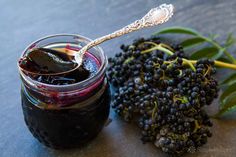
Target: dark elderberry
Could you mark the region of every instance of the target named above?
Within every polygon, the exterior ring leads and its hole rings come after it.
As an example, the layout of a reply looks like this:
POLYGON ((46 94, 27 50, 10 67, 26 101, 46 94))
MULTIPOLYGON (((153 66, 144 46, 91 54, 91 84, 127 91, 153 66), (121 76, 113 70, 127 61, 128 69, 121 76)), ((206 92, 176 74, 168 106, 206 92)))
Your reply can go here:
POLYGON ((207 138, 213 136, 209 129, 213 125, 209 117, 203 109, 204 106, 211 104, 213 100, 217 95, 218 90, 217 86, 217 82, 212 76, 215 72, 214 64, 211 60, 205 59, 200 60, 194 65, 195 71, 185 64, 183 58, 185 55, 183 49, 180 45, 171 46, 170 44, 164 43, 174 50, 174 54, 167 57, 164 53, 158 50, 143 54, 142 52, 153 47, 153 45, 145 43, 146 42, 158 44, 163 43, 158 37, 152 37, 148 39, 141 38, 134 41, 133 45, 122 45, 121 48, 124 52, 118 53, 114 59, 109 59, 110 66, 107 72, 107 77, 110 83, 117 89, 114 95, 113 108, 119 115, 127 121, 132 121, 136 115, 138 118, 138 125, 141 130, 141 139, 143 143, 152 142, 163 151, 169 154, 176 155, 180 155, 187 152, 195 152, 198 148, 207 142, 207 138))

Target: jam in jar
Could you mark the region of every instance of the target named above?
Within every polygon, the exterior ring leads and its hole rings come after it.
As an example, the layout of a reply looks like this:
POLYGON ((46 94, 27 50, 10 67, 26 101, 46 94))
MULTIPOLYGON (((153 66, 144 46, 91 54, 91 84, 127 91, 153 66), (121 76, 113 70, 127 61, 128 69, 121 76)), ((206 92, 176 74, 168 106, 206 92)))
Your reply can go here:
POLYGON ((47 146, 58 149, 75 147, 80 146, 88 142, 92 139, 96 137, 101 130, 108 119, 110 106, 110 92, 108 83, 105 74, 107 63, 107 58, 102 49, 98 46, 90 49, 84 56, 82 65, 85 71, 75 70, 62 75, 48 75, 44 76, 39 74, 35 75, 26 73, 24 70, 28 68, 39 68, 31 64, 24 67, 22 59, 36 49, 49 49, 61 51, 77 51, 92 40, 76 35, 53 35, 41 39, 31 44, 23 53, 19 62, 19 71, 22 82, 21 95, 22 105, 25 122, 30 131, 39 141, 47 146))

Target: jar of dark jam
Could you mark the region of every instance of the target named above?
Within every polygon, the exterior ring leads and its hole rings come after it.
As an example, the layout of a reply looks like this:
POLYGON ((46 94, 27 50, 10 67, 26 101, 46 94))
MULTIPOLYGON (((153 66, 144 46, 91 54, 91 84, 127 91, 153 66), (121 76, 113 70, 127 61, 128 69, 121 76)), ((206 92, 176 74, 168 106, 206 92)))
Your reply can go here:
MULTIPOLYGON (((106 77, 105 76, 105 72, 107 64, 107 58, 101 48, 99 46, 92 48, 86 53, 84 58, 85 66, 90 72, 89 77, 84 80, 71 83, 72 82, 60 84, 60 81, 65 81, 61 75, 59 80, 54 79, 52 83, 48 83, 40 80, 40 76, 36 78, 29 76, 19 67, 20 76, 22 81, 21 95, 23 112, 26 125, 35 138, 47 146, 58 149, 75 147, 83 145, 95 137, 100 132, 107 120, 109 115, 110 101, 110 92, 106 77)), ((22 57, 35 48, 45 48, 60 49, 64 48, 74 50, 78 50, 92 40, 76 35, 53 35, 41 39, 33 43, 23 52, 22 57)), ((71 74, 70 79, 75 80, 81 76, 74 74, 76 75, 71 74)))

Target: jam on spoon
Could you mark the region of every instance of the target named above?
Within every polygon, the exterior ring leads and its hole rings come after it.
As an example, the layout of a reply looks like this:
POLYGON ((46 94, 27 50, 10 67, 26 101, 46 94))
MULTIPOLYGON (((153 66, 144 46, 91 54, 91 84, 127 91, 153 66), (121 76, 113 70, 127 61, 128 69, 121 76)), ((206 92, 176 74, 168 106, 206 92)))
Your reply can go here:
POLYGON ((60 73, 61 72, 68 71, 76 67, 77 63, 73 62, 73 57, 71 56, 69 56, 65 53, 51 49, 43 48, 36 48, 31 51, 21 60, 19 65, 20 65, 21 68, 31 73, 37 73, 41 75, 46 74, 60 73))
MULTIPOLYGON (((26 55, 19 61, 19 65, 23 70, 29 76, 38 81, 41 82, 52 84, 69 84, 79 82, 84 80, 88 78, 90 74, 89 70, 85 68, 84 62, 81 66, 77 67, 77 63, 75 63, 74 58, 74 56, 70 54, 67 54, 66 51, 62 51, 65 49, 58 50, 60 49, 54 50, 55 49, 41 48, 35 48, 26 55)), ((75 54, 78 51, 74 51, 75 54)), ((72 51, 71 49, 70 52, 72 51)))

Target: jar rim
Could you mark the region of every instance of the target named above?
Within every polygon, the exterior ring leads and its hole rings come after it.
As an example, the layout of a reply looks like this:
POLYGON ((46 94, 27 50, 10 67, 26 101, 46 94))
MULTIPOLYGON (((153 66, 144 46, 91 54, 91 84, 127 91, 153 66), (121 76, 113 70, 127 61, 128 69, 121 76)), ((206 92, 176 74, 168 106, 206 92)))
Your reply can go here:
MULTIPOLYGON (((101 64, 97 72, 92 76, 82 81, 76 83, 64 85, 56 85, 44 83, 38 81, 31 78, 25 74, 19 65, 19 59, 17 62, 18 69, 21 76, 25 81, 33 86, 34 86, 37 84, 40 86, 51 88, 56 89, 54 90, 60 89, 64 89, 71 88, 83 85, 83 87, 88 85, 95 80, 104 74, 106 67, 108 63, 107 57, 104 52, 102 48, 99 46, 95 46, 92 48, 94 48, 98 51, 102 58, 101 60, 101 64)), ((20 58, 29 50, 32 45, 39 43, 39 42, 50 38, 64 36, 78 37, 82 39, 83 39, 86 44, 91 41, 93 41, 89 38, 85 37, 81 35, 73 34, 64 33, 60 34, 54 34, 42 37, 37 40, 36 40, 29 44, 30 45, 26 47, 21 54, 20 58)), ((83 89, 82 87, 81 89, 83 89)))

